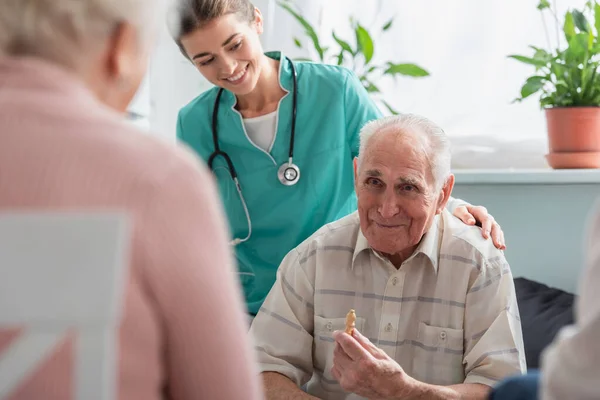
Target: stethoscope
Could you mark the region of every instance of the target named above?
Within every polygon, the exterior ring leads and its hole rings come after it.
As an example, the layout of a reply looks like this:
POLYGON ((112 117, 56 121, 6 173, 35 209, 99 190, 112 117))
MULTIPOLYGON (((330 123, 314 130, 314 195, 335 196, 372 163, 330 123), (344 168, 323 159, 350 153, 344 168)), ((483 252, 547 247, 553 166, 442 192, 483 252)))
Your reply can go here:
MULTIPOLYGON (((212 119, 212 131, 214 147, 214 152, 208 157, 208 167, 212 170, 214 159, 219 156, 223 157, 227 164, 228 169, 233 180, 244 210, 247 219, 248 229, 248 234, 244 239, 236 238, 230 242, 233 245, 237 245, 248 240, 250 238, 252 231, 251 219, 249 213, 241 188, 235 168, 228 154, 220 149, 218 142, 217 122, 220 99, 224 89, 220 88, 217 94, 214 105, 212 119)), ((292 123, 289 150, 289 156, 288 161, 280 166, 277 173, 278 179, 284 186, 291 186, 296 184, 300 177, 300 170, 298 166, 293 163, 293 155, 295 131, 297 107, 297 75, 295 67, 292 61, 286 57, 292 70, 293 82, 293 90, 292 123)))

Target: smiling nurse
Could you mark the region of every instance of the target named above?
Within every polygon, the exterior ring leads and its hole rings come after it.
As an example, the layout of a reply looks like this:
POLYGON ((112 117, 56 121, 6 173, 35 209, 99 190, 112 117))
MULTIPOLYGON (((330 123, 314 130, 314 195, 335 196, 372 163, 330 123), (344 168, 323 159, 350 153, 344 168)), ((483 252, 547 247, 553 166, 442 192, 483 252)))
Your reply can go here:
MULTIPOLYGON (((247 0, 178 0, 171 29, 173 37, 184 55, 214 87, 198 96, 179 112, 177 131, 178 138, 189 146, 209 164, 216 177, 233 236, 239 271, 249 314, 256 314, 274 282, 278 266, 287 253, 322 226, 356 210, 356 199, 353 187, 353 158, 358 154, 360 129, 368 121, 379 118, 381 114, 356 76, 347 68, 308 62, 294 62, 279 52, 264 53, 259 38, 264 29, 262 13, 247 0)), ((468 224, 481 223, 483 237, 491 236, 497 248, 505 248, 502 230, 484 207, 475 207, 456 199, 451 204, 455 215, 468 224)))

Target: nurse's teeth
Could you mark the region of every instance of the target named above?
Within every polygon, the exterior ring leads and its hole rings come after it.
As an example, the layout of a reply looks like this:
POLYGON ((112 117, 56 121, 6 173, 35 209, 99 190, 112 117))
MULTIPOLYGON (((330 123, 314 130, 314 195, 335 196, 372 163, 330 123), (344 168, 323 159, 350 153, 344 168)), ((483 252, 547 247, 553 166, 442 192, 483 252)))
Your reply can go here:
POLYGON ((229 78, 226 79, 233 82, 239 80, 244 74, 245 73, 245 69, 241 71, 241 72, 234 76, 229 78))

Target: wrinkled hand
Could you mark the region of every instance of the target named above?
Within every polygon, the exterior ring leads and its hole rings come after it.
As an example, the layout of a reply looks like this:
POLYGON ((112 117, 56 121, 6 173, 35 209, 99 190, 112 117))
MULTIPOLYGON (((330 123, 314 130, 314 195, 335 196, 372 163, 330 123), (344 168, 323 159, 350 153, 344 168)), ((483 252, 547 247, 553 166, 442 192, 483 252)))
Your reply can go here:
POLYGON ((399 364, 388 356, 385 352, 374 345, 355 328, 351 336, 342 331, 337 331, 332 334, 336 342, 334 352, 333 365, 331 373, 345 391, 354 393, 373 400, 379 399, 402 398, 407 397, 415 380, 407 375, 399 364))
POLYGON ((459 218, 467 225, 474 225, 478 222, 481 226, 482 232, 482 236, 487 240, 491 236, 495 247, 501 250, 505 250, 506 248, 503 232, 500 226, 495 220, 493 216, 489 214, 486 208, 482 206, 461 205, 455 208, 453 215, 459 218))

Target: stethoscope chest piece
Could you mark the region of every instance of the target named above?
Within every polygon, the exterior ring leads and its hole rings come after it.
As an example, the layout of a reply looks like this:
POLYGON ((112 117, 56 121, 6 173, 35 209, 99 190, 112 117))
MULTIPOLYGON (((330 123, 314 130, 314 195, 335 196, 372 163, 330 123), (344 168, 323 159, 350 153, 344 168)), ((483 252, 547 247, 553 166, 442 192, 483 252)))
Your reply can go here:
MULTIPOLYGON (((212 131, 214 150, 208 160, 208 166, 212 169, 214 160, 219 156, 223 158, 227 164, 227 167, 234 182, 247 219, 248 227, 248 234, 244 239, 236 238, 230 244, 237 245, 248 240, 252 234, 252 222, 250 216, 232 160, 227 153, 220 148, 218 140, 218 132, 217 127, 220 99, 224 89, 220 87, 216 96, 212 114, 212 131)), ((300 170, 298 166, 293 163, 293 154, 296 122, 297 106, 297 97, 298 93, 297 82, 297 75, 296 70, 292 61, 288 59, 290 67, 292 71, 293 83, 293 88, 292 92, 293 96, 291 126, 288 161, 280 166, 277 172, 279 182, 286 186, 292 186, 296 184, 300 178, 300 170)))
POLYGON ((278 170, 278 178, 280 182, 284 185, 289 186, 295 185, 298 181, 300 177, 300 171, 299 167, 291 162, 288 162, 281 165, 278 170))

